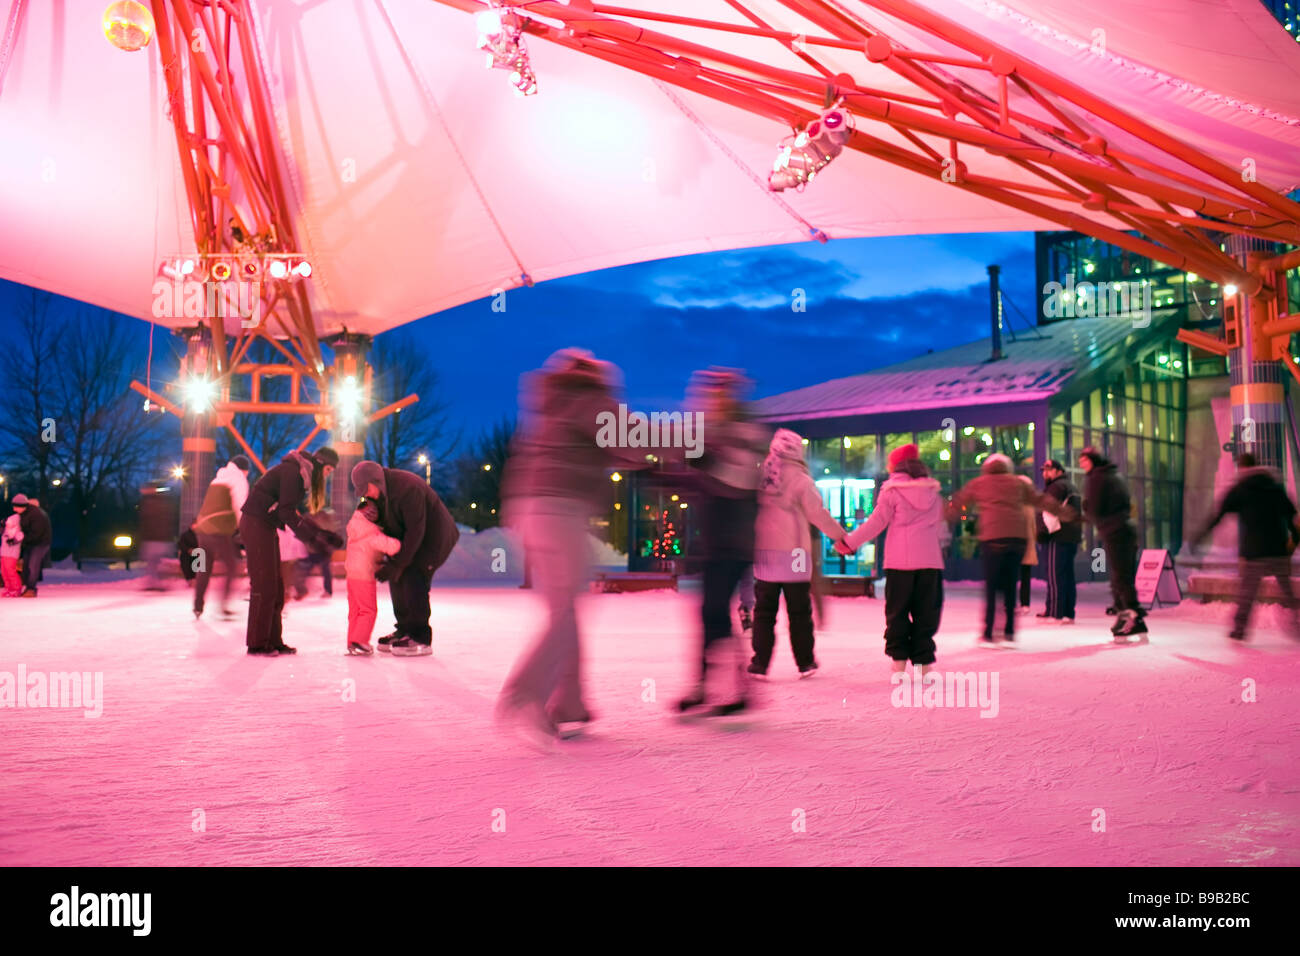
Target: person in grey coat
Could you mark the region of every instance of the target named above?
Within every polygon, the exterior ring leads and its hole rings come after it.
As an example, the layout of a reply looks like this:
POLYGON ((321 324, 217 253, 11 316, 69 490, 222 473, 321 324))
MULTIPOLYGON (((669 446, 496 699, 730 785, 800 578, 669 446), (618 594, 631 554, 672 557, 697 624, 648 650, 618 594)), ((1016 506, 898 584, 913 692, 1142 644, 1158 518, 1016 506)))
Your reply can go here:
POLYGON ((514 666, 502 689, 497 708, 498 720, 514 723, 533 740, 543 743, 593 719, 584 697, 576 598, 589 582, 590 545, 587 532, 590 515, 608 483, 608 468, 645 465, 644 450, 603 447, 598 439, 600 416, 618 409, 614 389, 619 376, 616 367, 580 349, 564 349, 553 354, 540 371, 525 377, 521 394, 521 427, 513 443, 514 453, 505 469, 502 492, 505 524, 521 534, 532 570, 532 585, 541 591, 549 610, 546 626, 514 666))

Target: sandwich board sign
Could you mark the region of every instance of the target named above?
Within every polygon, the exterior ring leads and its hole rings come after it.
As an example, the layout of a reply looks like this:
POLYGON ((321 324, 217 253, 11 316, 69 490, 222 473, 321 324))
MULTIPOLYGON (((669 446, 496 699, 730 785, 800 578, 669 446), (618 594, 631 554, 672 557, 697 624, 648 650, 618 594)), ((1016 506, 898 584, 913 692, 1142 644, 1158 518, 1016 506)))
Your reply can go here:
POLYGON ((1166 549, 1148 549, 1142 551, 1139 559, 1135 583, 1139 603, 1149 609, 1157 605, 1176 605, 1182 600, 1181 589, 1175 573, 1173 560, 1166 549))

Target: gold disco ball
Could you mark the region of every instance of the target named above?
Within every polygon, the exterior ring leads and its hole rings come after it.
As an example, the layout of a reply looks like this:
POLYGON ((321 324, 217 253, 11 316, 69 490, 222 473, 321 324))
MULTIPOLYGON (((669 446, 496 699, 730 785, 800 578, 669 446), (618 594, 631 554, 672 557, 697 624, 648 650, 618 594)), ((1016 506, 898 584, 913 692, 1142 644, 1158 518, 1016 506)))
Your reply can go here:
POLYGON ((106 38, 119 49, 130 52, 140 50, 149 44, 155 28, 155 23, 149 8, 136 0, 117 0, 106 8, 103 18, 103 27, 106 38))

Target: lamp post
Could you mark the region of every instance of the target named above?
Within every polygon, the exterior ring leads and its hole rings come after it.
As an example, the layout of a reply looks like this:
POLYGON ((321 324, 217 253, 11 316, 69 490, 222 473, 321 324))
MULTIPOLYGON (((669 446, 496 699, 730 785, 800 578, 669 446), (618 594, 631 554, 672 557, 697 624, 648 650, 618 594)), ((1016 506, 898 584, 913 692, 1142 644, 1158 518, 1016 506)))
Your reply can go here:
POLYGON ((420 454, 417 459, 418 463, 424 466, 426 474, 426 483, 431 487, 431 460, 426 454, 420 454))
POLYGON ((0 475, 0 487, 2 487, 3 493, 3 500, 7 503, 9 496, 9 488, 4 475, 0 475))

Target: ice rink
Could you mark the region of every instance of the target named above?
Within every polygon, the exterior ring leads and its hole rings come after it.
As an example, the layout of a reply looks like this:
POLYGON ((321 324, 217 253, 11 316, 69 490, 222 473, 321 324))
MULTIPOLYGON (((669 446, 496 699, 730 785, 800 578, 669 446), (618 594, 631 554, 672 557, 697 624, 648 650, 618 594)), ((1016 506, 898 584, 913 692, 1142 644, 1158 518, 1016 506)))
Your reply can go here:
MULTIPOLYGON (((1246 646, 1226 639, 1228 606, 1188 604, 1152 613, 1150 644, 1113 647, 1101 589, 1085 587, 1079 625, 1068 629, 1024 619, 1019 650, 975 648, 980 599, 973 586, 950 586, 939 643, 939 670, 970 673, 998 694, 994 707, 896 707, 882 640, 883 601, 831 597, 816 641, 821 673, 798 681, 782 622, 771 675, 755 712, 731 719, 684 722, 673 713, 698 636, 696 592, 588 596, 582 607, 590 701, 598 719, 586 736, 538 753, 493 724, 494 699, 514 658, 540 626, 541 597, 513 587, 441 586, 433 590, 433 658, 345 657, 346 600, 313 596, 288 608, 284 636, 300 653, 270 660, 244 656, 244 601, 235 623, 193 622, 184 589, 154 595, 124 581, 44 585, 39 599, 0 601, 0 671, 15 675, 102 674, 102 700, 78 707, 3 707, 0 716, 0 865, 580 864, 683 865, 1295 865, 1300 864, 1300 644, 1281 632, 1276 609, 1266 608, 1246 646)), ((380 631, 393 620, 382 585, 380 631)))

